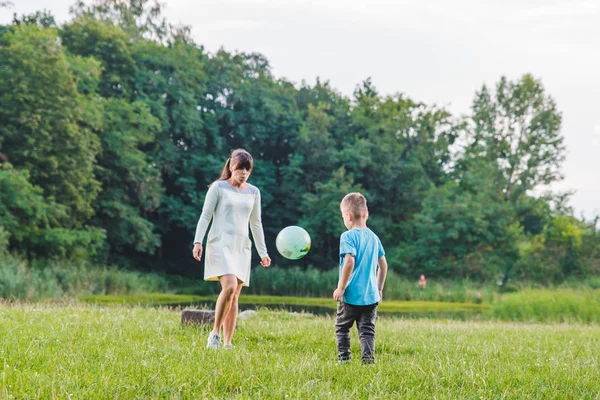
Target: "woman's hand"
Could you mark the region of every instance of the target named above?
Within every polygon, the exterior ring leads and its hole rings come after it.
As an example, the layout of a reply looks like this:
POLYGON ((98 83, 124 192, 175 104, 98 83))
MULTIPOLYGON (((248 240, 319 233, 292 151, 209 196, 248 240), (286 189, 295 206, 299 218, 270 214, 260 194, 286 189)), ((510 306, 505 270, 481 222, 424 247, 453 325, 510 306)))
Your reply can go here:
POLYGON ((262 266, 266 268, 270 266, 271 264, 271 260, 269 256, 268 255, 263 258, 262 259, 260 263, 262 266))
POLYGON ((193 252, 193 256, 197 261, 201 261, 202 251, 203 253, 203 248, 201 243, 195 243, 194 245, 193 252))

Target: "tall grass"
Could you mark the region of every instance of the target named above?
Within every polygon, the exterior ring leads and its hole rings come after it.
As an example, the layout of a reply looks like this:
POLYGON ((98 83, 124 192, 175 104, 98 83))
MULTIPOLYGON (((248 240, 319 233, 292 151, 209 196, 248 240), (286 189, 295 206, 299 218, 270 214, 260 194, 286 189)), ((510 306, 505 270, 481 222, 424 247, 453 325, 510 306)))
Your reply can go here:
MULTIPOLYGON (((280 296, 315 297, 329 298, 337 286, 339 274, 338 269, 324 270, 319 270, 315 268, 302 269, 297 267, 289 268, 279 268, 275 266, 267 269, 260 267, 252 270, 250 286, 242 292, 248 294, 280 296)), ((466 280, 458 281, 429 279, 425 289, 420 289, 417 280, 409 280, 389 270, 387 277, 384 292, 384 298, 389 300, 451 302, 485 304, 491 304, 498 295, 497 288, 493 283, 479 283, 466 280)), ((182 278, 175 278, 171 280, 171 285, 177 292, 187 294, 206 295, 218 293, 220 286, 214 282, 193 281, 182 278)))
POLYGON ((166 278, 157 274, 120 270, 116 268, 99 266, 92 266, 85 264, 74 264, 51 262, 42 267, 31 267, 25 260, 3 252, 0 256, 0 298, 28 300, 38 300, 52 298, 72 297, 85 294, 127 294, 139 292, 163 292, 167 290, 168 282, 166 278))
POLYGON ((497 286, 492 283, 479 283, 467 280, 437 280, 429 278, 425 289, 420 289, 416 280, 409 280, 392 272, 389 274, 384 291, 384 298, 388 299, 410 301, 427 301, 450 302, 484 304, 492 304, 498 296, 498 291, 497 286))
POLYGON ((557 322, 600 322, 600 290, 589 289, 585 290, 559 289, 526 289, 519 292, 504 295, 501 301, 494 304, 492 314, 494 318, 505 320, 522 321, 557 322))
MULTIPOLYGON (((387 277, 384 292, 384 298, 388 300, 421 301, 432 301, 486 304, 492 303, 497 293, 496 285, 476 283, 469 281, 445 281, 429 279, 426 288, 421 290, 416 279, 412 280, 407 279, 389 270, 387 277)), ((291 296, 330 297, 337 286, 339 274, 337 269, 323 271, 312 268, 305 270, 298 268, 284 269, 275 267, 270 269, 257 268, 252 271, 251 284, 244 292, 250 294, 291 296)))
POLYGON ((304 270, 297 267, 283 269, 275 267, 270 269, 257 268, 252 271, 250 286, 245 292, 249 294, 309 297, 330 297, 337 285, 338 279, 338 270, 323 271, 312 268, 304 270))

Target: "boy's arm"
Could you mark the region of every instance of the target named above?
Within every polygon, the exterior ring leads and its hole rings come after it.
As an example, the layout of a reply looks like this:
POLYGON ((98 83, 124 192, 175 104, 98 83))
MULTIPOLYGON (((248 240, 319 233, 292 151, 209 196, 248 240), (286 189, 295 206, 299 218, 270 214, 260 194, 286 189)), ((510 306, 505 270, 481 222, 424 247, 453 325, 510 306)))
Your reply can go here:
POLYGON ((378 259, 378 266, 379 266, 377 275, 378 287, 380 296, 382 299, 382 294, 387 273, 388 267, 387 262, 385 256, 383 256, 378 259))
POLYGON ((333 292, 333 298, 337 301, 341 301, 346 287, 350 278, 355 262, 354 256, 350 254, 345 254, 344 259, 344 263, 342 267, 341 275, 339 281, 337 289, 333 292))

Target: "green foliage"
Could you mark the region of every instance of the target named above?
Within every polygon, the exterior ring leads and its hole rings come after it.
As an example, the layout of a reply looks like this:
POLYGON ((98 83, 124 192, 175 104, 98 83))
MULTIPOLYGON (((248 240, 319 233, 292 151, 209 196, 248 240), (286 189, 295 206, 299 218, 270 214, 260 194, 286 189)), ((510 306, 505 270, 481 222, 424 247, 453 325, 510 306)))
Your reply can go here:
POLYGON ((565 150, 560 132, 561 116, 552 97, 546 94, 542 84, 528 73, 519 80, 512 82, 503 77, 497 83, 494 94, 485 86, 477 93, 472 106, 473 112, 467 133, 468 144, 465 149, 465 164, 481 158, 496 168, 493 178, 494 188, 498 197, 515 202, 529 191, 538 185, 547 185, 560 179, 560 166, 564 158, 565 150))
POLYGON ((0 170, 0 225, 5 233, 10 238, 17 243, 20 244, 31 236, 36 234, 39 230, 49 225, 52 214, 59 214, 64 211, 59 205, 53 207, 44 201, 42 189, 33 185, 29 181, 29 174, 26 170, 22 171, 16 170, 11 165, 5 162, 0 170))
POLYGON ((542 282, 546 284, 554 284, 562 282, 568 277, 581 278, 593 275, 597 273, 594 269, 594 264, 597 260, 597 251, 586 247, 594 243, 598 244, 598 233, 594 226, 588 226, 582 222, 570 216, 557 215, 548 222, 542 233, 534 236, 529 240, 522 242, 520 249, 520 258, 516 268, 517 275, 524 279, 542 282))
POLYGON ((68 219, 67 209, 63 205, 44 199, 42 188, 30 184, 27 170, 20 171, 13 168, 11 164, 3 163, 0 172, 0 225, 11 248, 31 254, 43 254, 46 259, 59 258, 66 260, 78 260, 87 259, 96 255, 104 240, 104 234, 97 229, 91 228, 74 229, 61 227, 61 221, 68 219))
POLYGON ((136 72, 136 66, 132 54, 132 47, 128 42, 128 37, 124 32, 110 23, 89 18, 78 18, 60 28, 60 36, 65 47, 72 53, 82 57, 92 57, 102 64, 102 73, 98 91, 103 97, 120 97, 131 98, 134 84, 133 80, 136 72))
POLYGON ((0 256, 5 256, 8 251, 9 240, 10 238, 10 233, 1 226, 0 227, 0 256))
POLYGON ((103 189, 94 205, 96 210, 95 223, 107 232, 107 239, 113 253, 127 254, 127 250, 151 254, 160 246, 160 238, 155 229, 155 225, 146 218, 156 211, 161 201, 162 189, 158 168, 154 167, 150 156, 144 152, 144 146, 152 142, 159 126, 158 121, 151 115, 147 106, 142 102, 128 103, 122 100, 110 99, 105 106, 106 118, 101 138, 103 151, 98 160, 97 175, 103 189))
MULTIPOLYGON (((471 115, 458 119, 442 108, 421 103, 403 94, 381 95, 369 79, 359 84, 351 98, 338 93, 328 82, 295 85, 274 75, 264 54, 220 51, 211 54, 191 39, 189 27, 174 28, 163 17, 162 5, 148 0, 101 0, 89 5, 80 1, 73 8, 73 19, 59 26, 46 11, 22 17, 0 30, 0 221, 10 249, 34 262, 62 257, 198 277, 203 268, 191 258, 190 244, 208 185, 217 178, 230 150, 243 146, 255 156, 255 166, 251 181, 261 189, 266 240, 275 264, 284 269, 314 265, 326 277, 338 262, 339 235, 343 232, 338 202, 350 191, 364 192, 370 209, 369 225, 383 241, 391 269, 406 279, 425 273, 435 279, 499 282, 504 290, 518 281, 535 281, 550 284, 600 275, 600 236, 597 221, 585 222, 574 218, 565 203, 568 195, 531 196, 532 189, 558 181, 565 151, 560 131, 561 115, 540 81, 527 74, 512 82, 502 76, 493 89, 484 87, 475 94, 471 115), (273 248, 276 235, 285 225, 305 226, 313 238, 313 248, 302 261, 291 262, 280 257, 273 248)), ((299 269, 291 269, 288 276, 276 274, 271 284, 259 277, 253 289, 263 293, 293 289, 304 295, 321 294, 328 290, 320 281, 311 287, 286 280, 300 280, 299 269)), ((394 296, 414 297, 401 283, 394 296)), ((459 298, 474 299, 473 294, 461 288, 459 298)), ((302 274, 311 283, 316 269, 302 274)), ((440 291, 430 299, 448 297, 440 291)))
POLYGON ((307 193, 303 195, 302 210, 312 210, 304 213, 305 217, 300 221, 300 225, 304 227, 313 238, 318 238, 315 242, 311 250, 321 251, 326 250, 325 256, 334 263, 338 263, 339 235, 344 229, 340 206, 341 199, 349 192, 363 191, 361 185, 355 185, 351 176, 347 176, 345 169, 342 167, 334 172, 329 180, 325 183, 316 183, 312 193, 307 193))
MULTIPOLYGON (((17 26, 23 24, 31 25, 35 25, 40 28, 56 28, 57 25, 54 16, 50 13, 45 10, 43 11, 37 11, 34 13, 18 17, 16 13, 13 16, 13 24, 17 26)), ((6 6, 12 5, 11 2, 0 1, 0 8, 6 6)))
POLYGON ((94 160, 99 148, 98 138, 90 131, 97 125, 93 102, 77 92, 77 82, 70 70, 69 61, 54 29, 41 29, 31 23, 13 27, 12 31, 3 35, 0 50, 0 150, 15 167, 27 169, 30 175, 30 182, 42 188, 46 197, 50 197, 67 208, 70 217, 62 222, 66 227, 81 227, 92 214, 92 203, 100 188, 93 174, 94 160))
POLYGON ((595 289, 600 289, 600 278, 592 278, 594 279, 589 279, 588 283, 590 288, 595 289))
POLYGON ((511 262, 510 253, 519 235, 520 228, 514 221, 513 211, 509 204, 494 201, 484 189, 475 191, 465 190, 452 181, 442 186, 431 190, 423 201, 423 210, 414 217, 415 240, 407 250, 408 258, 406 269, 414 274, 423 272, 429 275, 490 280, 502 270, 492 268, 495 258, 501 257, 507 262, 511 262))
MULTIPOLYGON (((146 0, 109 0, 93 2, 90 6, 81 0, 77 0, 71 8, 71 12, 77 17, 81 17, 95 19, 107 23, 114 23, 133 40, 140 40, 144 38, 163 40, 181 33, 164 19, 162 12, 164 5, 158 1, 146 0)), ((183 32, 187 31, 184 27, 183 32)))

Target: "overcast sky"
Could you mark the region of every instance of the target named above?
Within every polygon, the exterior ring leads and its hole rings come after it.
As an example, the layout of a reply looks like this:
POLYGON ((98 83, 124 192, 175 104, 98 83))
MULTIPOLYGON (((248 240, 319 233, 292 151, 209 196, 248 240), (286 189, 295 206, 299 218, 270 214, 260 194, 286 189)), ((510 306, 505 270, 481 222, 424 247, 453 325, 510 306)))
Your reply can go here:
MULTIPOLYGON (((318 76, 344 94, 351 95, 356 85, 370 76, 382 94, 404 93, 416 100, 447 106, 456 115, 467 113, 475 91, 483 84, 493 85, 502 75, 515 79, 528 72, 541 79, 546 89, 554 98, 563 114, 562 130, 568 152, 563 169, 565 180, 552 188, 556 190, 576 190, 571 202, 578 214, 584 213, 587 219, 600 212, 600 1, 498 0, 435 0, 431 1, 327 0, 166 0, 166 15, 170 22, 190 25, 196 41, 212 53, 219 49, 262 52, 270 61, 275 75, 299 83, 303 80, 313 84, 318 76)), ((61 23, 69 18, 68 9, 75 0, 13 0, 13 9, 0 8, 0 23, 9 22, 14 11, 20 14, 48 8, 61 23)))

